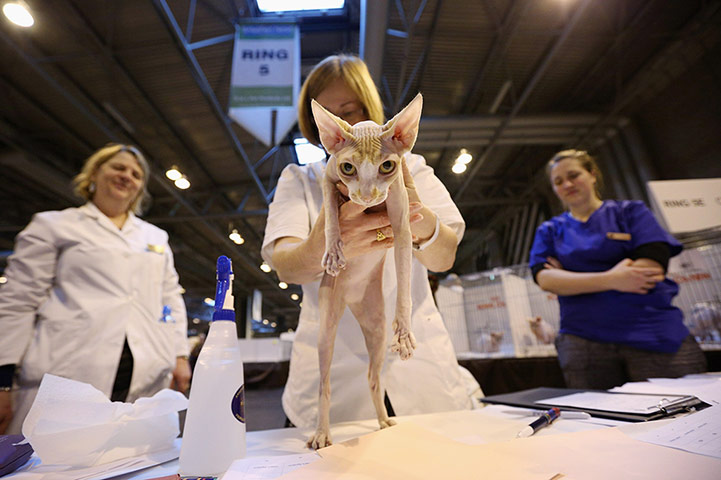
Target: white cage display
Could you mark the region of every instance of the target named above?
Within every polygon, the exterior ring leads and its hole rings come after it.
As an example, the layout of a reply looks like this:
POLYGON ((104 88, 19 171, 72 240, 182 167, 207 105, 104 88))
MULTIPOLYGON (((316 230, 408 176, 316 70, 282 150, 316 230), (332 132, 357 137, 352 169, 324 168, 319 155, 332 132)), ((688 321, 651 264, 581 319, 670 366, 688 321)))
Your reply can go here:
POLYGON ((555 355, 555 350, 552 344, 553 336, 558 330, 558 304, 555 296, 541 290, 533 281, 527 266, 517 266, 458 277, 448 278, 442 282, 436 293, 436 300, 449 332, 456 351, 459 357, 477 357, 540 356, 555 355), (552 335, 537 335, 539 322, 543 331, 552 335))
MULTIPOLYGON (((441 282, 435 296, 458 358, 489 357, 522 357, 555 355, 553 338, 559 329, 559 308, 556 296, 540 289, 533 280, 528 265, 520 265, 461 276, 450 275, 441 282)), ((680 290, 673 303, 683 311, 685 323, 704 350, 721 349, 721 242, 715 238, 686 240, 687 246, 681 254, 671 259, 667 275, 679 284, 680 290)))

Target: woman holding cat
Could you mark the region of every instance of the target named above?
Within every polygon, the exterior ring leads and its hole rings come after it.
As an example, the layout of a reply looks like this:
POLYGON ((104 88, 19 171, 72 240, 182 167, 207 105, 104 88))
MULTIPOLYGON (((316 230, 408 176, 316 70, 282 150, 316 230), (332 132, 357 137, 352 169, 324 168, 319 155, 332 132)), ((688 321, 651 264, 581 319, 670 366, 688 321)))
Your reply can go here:
MULTIPOLYGON (((465 223, 445 188, 419 155, 406 154, 403 162, 404 176, 410 200, 411 228, 415 243, 411 285, 413 302, 412 326, 418 345, 411 360, 401 362, 397 355, 387 356, 382 375, 382 384, 394 412, 402 415, 471 408, 472 404, 458 366, 450 339, 431 295, 427 272, 448 270, 454 262, 456 249, 465 229, 465 223)), ((304 298, 291 358, 289 377, 283 395, 283 407, 289 420, 298 427, 314 427, 317 414, 319 374, 317 344, 319 320, 318 293, 323 270, 321 261, 325 248, 323 200, 320 181, 323 177, 324 165, 312 164, 305 166, 289 165, 282 173, 269 212, 262 252, 263 256, 284 281, 303 285, 304 298)), ((355 56, 340 55, 329 57, 319 63, 307 77, 299 97, 299 122, 302 134, 313 144, 320 145, 318 130, 313 120, 310 103, 313 98, 329 111, 352 125, 368 119, 382 124, 384 120, 380 98, 364 62, 355 56)), ((333 392, 330 414, 331 423, 375 417, 366 382, 367 354, 360 327, 347 309, 339 323, 331 372, 333 392)), ((345 257, 349 259, 377 249, 389 250, 393 245, 392 230, 385 210, 367 211, 350 200, 339 207, 339 220, 345 257)), ((395 264, 390 258, 383 272, 387 310, 386 318, 392 319, 395 294, 395 264)))
POLYGON ((548 164, 547 170, 554 192, 569 210, 538 227, 530 255, 530 265, 539 287, 558 295, 561 314, 561 330, 555 342, 567 388, 607 389, 631 381, 640 381, 653 377, 674 377, 705 371, 705 356, 683 323, 682 312, 670 303, 678 291, 678 285, 664 276, 669 259, 682 251, 681 244, 662 229, 645 205, 638 201, 601 201, 600 196, 601 174, 594 159, 584 151, 567 150, 557 153, 548 164))

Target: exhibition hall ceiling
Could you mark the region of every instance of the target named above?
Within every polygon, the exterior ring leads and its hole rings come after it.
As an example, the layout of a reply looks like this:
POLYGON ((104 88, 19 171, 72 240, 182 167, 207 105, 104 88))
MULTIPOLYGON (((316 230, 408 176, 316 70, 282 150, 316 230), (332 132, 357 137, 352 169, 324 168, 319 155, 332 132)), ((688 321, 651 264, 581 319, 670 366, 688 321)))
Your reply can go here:
MULTIPOLYGON (((153 170, 149 186, 154 202, 144 218, 168 231, 182 283, 191 298, 213 295, 215 258, 222 253, 232 257, 236 269, 236 295, 261 290, 269 314, 292 315, 298 311, 297 286, 281 289, 275 272, 261 272, 260 248, 269 203, 282 167, 297 160, 291 144, 297 128, 271 150, 227 117, 233 38, 237 23, 261 16, 253 0, 26 0, 37 20, 33 28, 21 29, 0 18, 0 165, 3 181, 0 196, 0 250, 4 251, 1 268, 17 234, 36 212, 81 204, 71 193, 70 181, 90 152, 110 141, 135 144, 147 155, 153 170), (188 190, 178 190, 163 172, 175 164, 192 183, 188 190), (246 241, 238 246, 227 237, 236 228, 246 241)), ((459 263, 468 262, 469 251, 482 245, 478 239, 509 227, 509 218, 530 205, 548 211, 548 191, 539 172, 552 153, 567 147, 593 148, 696 62, 719 42, 721 9, 716 1, 590 0, 349 0, 342 13, 299 17, 302 75, 326 55, 342 52, 356 53, 362 48, 390 118, 419 91, 424 94, 424 110, 415 152, 424 155, 461 209, 469 230, 459 250, 459 263), (457 176, 450 169, 463 147, 474 157, 466 172, 457 176)))

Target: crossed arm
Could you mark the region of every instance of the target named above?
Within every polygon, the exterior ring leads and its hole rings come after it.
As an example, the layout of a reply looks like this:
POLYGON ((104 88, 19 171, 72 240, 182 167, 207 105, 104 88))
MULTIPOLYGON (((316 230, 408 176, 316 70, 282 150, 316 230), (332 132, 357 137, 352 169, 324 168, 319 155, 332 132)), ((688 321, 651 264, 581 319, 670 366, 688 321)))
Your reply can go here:
POLYGON ((545 290, 556 294, 566 296, 600 292, 610 290, 640 294, 646 294, 659 282, 663 281, 665 277, 664 270, 661 264, 653 259, 645 258, 640 258, 635 261, 627 258, 622 260, 612 268, 603 272, 575 272, 564 270, 559 261, 552 257, 548 257, 543 269, 537 273, 536 279, 540 287, 545 290))

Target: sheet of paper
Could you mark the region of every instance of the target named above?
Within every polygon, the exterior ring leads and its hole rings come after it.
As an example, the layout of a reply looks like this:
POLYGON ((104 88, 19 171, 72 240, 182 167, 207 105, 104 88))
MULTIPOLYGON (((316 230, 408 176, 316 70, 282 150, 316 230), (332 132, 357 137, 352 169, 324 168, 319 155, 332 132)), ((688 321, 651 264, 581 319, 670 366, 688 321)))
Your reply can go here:
POLYGON ((649 414, 659 411, 659 402, 666 404, 684 397, 680 395, 675 396, 671 395, 661 396, 657 395, 633 394, 612 394, 604 392, 583 392, 567 395, 538 400, 534 403, 548 404, 556 406, 566 406, 584 409, 590 409, 614 412, 630 413, 649 414))
POLYGON ((248 458, 234 461, 226 472, 221 478, 221 480, 268 480, 277 478, 284 474, 291 472, 302 466, 315 462, 321 458, 316 452, 306 454, 248 458))
POLYGON ((721 405, 716 405, 676 419, 658 428, 633 436, 638 440, 709 456, 721 459, 721 405))
POLYGON ((157 452, 153 452, 137 457, 122 459, 92 467, 76 468, 54 465, 32 464, 32 468, 28 471, 18 471, 4 478, 10 480, 103 480, 111 478, 127 473, 136 471, 163 463, 173 459, 178 458, 180 450, 180 439, 177 439, 171 449, 157 452))
POLYGON ((388 478, 409 480, 455 478, 485 478, 516 480, 549 480, 561 472, 541 467, 535 461, 521 462, 516 458, 491 450, 478 450, 478 446, 465 445, 429 431, 411 422, 404 422, 392 427, 319 450, 322 459, 282 477, 283 480, 320 480, 342 478, 346 480, 367 480, 381 478, 388 478))
POLYGON ((607 480, 611 478, 630 480, 672 478, 692 478, 696 480, 718 480, 721 460, 634 440, 614 427, 581 432, 533 437, 473 446, 460 444, 410 423, 404 423, 359 438, 320 450, 322 459, 281 477, 284 480, 328 480, 341 477, 345 480, 368 480, 378 478, 402 478, 406 480, 435 480, 445 478, 483 478, 528 480, 535 479, 551 479, 556 475, 581 480, 607 480))
POLYGON ((491 448, 520 462, 537 462, 545 468, 556 469, 563 473, 564 478, 579 480, 606 480, 613 479, 636 480, 682 479, 707 480, 718 480, 721 469, 721 460, 642 442, 631 438, 616 428, 604 428, 594 430, 572 433, 534 437, 484 446, 476 448, 491 448))
POLYGON ((608 391, 615 392, 633 393, 682 394, 693 395, 705 402, 712 405, 716 405, 721 404, 721 377, 717 374, 699 374, 678 379, 660 378, 653 378, 643 382, 630 382, 608 391))

